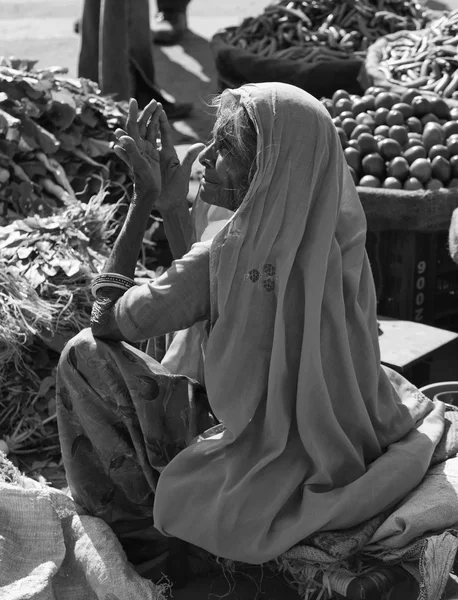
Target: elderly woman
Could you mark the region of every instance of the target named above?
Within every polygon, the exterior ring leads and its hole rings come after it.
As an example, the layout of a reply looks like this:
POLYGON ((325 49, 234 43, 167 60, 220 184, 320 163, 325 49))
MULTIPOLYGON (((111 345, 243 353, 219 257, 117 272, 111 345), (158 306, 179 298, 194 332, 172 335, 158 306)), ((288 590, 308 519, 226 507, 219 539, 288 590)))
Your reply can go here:
POLYGON ((162 560, 175 537, 216 556, 252 564, 268 562, 316 531, 349 528, 394 505, 423 479, 443 429, 444 412, 400 376, 380 365, 374 285, 365 249, 365 217, 332 121, 320 103, 302 90, 285 84, 265 83, 225 91, 220 98, 213 138, 198 157, 205 168, 200 193, 200 200, 231 209, 233 216, 213 239, 192 245, 191 224, 185 201, 192 152, 182 168, 171 150, 168 124, 161 106, 152 102, 138 119, 133 102, 126 132, 118 131, 117 153, 133 166, 137 188, 123 227, 104 272, 96 279, 92 329, 81 332, 66 347, 59 366, 58 412, 63 455, 69 484, 77 501, 112 525, 132 562, 162 560), (176 258, 170 269, 150 284, 133 285, 134 269, 148 216, 154 204, 162 210, 176 258), (202 371, 190 368, 179 351, 159 363, 129 344, 195 326, 202 327, 202 371), (162 150, 156 145, 160 133, 162 150))

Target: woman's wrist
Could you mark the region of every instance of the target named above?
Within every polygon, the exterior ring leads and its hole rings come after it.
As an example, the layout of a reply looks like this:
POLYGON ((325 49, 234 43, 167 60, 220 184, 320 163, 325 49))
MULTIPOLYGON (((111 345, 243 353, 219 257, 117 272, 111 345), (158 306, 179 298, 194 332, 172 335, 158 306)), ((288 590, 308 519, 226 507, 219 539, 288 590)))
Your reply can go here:
POLYGON ((167 194, 163 194, 158 200, 156 204, 156 209, 162 214, 174 214, 178 212, 182 212, 184 210, 189 210, 189 207, 186 193, 181 196, 172 198, 167 198, 167 194))
POLYGON ((186 254, 194 241, 193 228, 191 215, 187 204, 178 206, 161 213, 163 219, 165 231, 174 260, 180 258, 186 254))
POLYGON ((154 194, 136 189, 128 209, 126 217, 120 232, 115 242, 111 253, 105 265, 104 272, 116 273, 133 279, 137 262, 141 249, 143 238, 151 211, 154 205, 154 194))
POLYGON ((132 203, 135 203, 140 198, 144 200, 146 198, 150 198, 151 206, 153 207, 157 200, 159 196, 156 189, 156 184, 149 182, 134 182, 134 193, 132 199, 132 203))

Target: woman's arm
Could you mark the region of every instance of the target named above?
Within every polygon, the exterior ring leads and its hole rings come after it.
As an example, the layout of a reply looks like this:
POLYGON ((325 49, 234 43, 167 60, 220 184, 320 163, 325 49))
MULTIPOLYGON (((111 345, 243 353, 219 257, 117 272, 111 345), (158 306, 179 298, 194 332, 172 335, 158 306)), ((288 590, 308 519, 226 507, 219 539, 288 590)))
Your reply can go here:
POLYGON ((163 219, 165 233, 174 259, 182 258, 190 249, 192 245, 196 241, 194 229, 190 212, 187 206, 187 198, 174 208, 160 211, 163 219))
MULTIPOLYGON (((126 218, 120 233, 114 244, 112 251, 105 265, 103 272, 120 274, 133 280, 145 230, 151 210, 151 204, 154 200, 154 193, 139 190, 135 193, 130 205, 126 218)), ((91 328, 94 336, 113 340, 126 341, 118 328, 114 314, 114 306, 118 299, 123 295, 124 291, 117 288, 106 286, 98 291, 93 305, 91 317, 91 328)))
POLYGON ((210 253, 209 242, 196 243, 186 255, 174 261, 169 269, 155 280, 131 288, 124 293, 115 304, 113 311, 113 318, 124 339, 131 342, 144 341, 168 333, 186 329, 199 321, 208 319, 210 314, 209 257, 210 253))
MULTIPOLYGON (((139 116, 136 101, 130 101, 126 131, 116 130, 118 143, 115 147, 116 154, 130 166, 135 176, 135 193, 125 221, 104 269, 104 273, 123 276, 133 283, 134 273, 150 212, 155 205, 160 210, 175 260, 186 256, 194 240, 192 221, 187 206, 187 196, 192 165, 203 144, 196 144, 190 148, 181 164, 173 146, 170 126, 161 106, 153 100, 139 116), (160 128, 162 149, 156 148, 160 128), (161 185, 165 176, 166 186, 161 185)), ((192 272, 193 256, 189 260, 173 267, 165 289, 155 285, 135 286, 142 289, 129 290, 128 301, 119 307, 120 299, 125 295, 125 289, 97 285, 96 299, 92 312, 91 325, 94 336, 115 340, 134 341, 160 335, 164 326, 166 332, 176 330, 205 316, 207 311, 207 300, 208 274, 206 266, 206 259, 197 261, 198 265, 194 278, 204 282, 204 291, 194 288, 191 280, 185 275, 180 275, 185 264, 186 270, 192 272), (149 317, 124 335, 121 330, 126 321, 133 325, 129 315, 134 313, 140 306, 143 313, 147 311, 149 317), (176 289, 176 294, 168 290, 172 282, 176 289), (174 298, 181 298, 176 307, 174 298), (157 311, 157 315, 152 315, 152 307, 157 311), (169 314, 173 310, 175 318, 169 314)), ((110 280, 109 274, 104 280, 110 280)))
POLYGON ((181 164, 173 143, 173 134, 165 113, 160 117, 161 135, 161 143, 162 147, 160 152, 162 185, 162 190, 155 206, 159 211, 163 219, 165 231, 174 260, 185 255, 196 241, 194 229, 187 199, 192 166, 198 155, 204 149, 204 144, 198 143, 191 146, 187 151, 181 164))
POLYGON ((154 191, 138 190, 137 187, 129 207, 127 215, 119 235, 114 244, 110 255, 104 267, 104 272, 117 273, 133 279, 138 258, 141 250, 143 238, 154 201, 154 191))
POLYGON ((157 279, 141 285, 134 286, 124 292, 113 289, 97 297, 92 313, 92 329, 94 336, 117 341, 137 342, 187 328, 199 321, 208 319, 210 314, 209 255, 209 242, 195 244, 184 257, 173 262, 171 267, 157 279))
POLYGON ((124 223, 100 277, 96 279, 97 287, 92 286, 96 296, 91 315, 91 326, 94 336, 117 340, 125 339, 119 330, 114 317, 114 307, 129 285, 134 285, 135 268, 141 248, 143 238, 151 211, 161 192, 161 173, 159 152, 157 148, 157 140, 159 133, 159 122, 163 107, 155 101, 150 102, 138 118, 138 105, 135 100, 130 100, 129 113, 126 126, 127 132, 118 128, 116 132, 118 141, 114 148, 115 153, 130 167, 134 175, 134 194, 124 223), (121 290, 116 284, 112 285, 115 280, 111 275, 121 275, 126 286, 121 290))

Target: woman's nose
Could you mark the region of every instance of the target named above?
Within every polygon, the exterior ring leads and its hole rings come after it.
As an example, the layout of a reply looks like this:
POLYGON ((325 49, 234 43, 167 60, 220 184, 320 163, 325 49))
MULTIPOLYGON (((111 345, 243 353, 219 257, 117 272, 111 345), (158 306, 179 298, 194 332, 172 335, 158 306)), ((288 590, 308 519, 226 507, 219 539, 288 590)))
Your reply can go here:
POLYGON ((199 154, 198 158, 200 163, 205 167, 212 168, 213 164, 214 164, 214 160, 212 148, 213 144, 209 144, 211 145, 206 146, 203 151, 199 154))

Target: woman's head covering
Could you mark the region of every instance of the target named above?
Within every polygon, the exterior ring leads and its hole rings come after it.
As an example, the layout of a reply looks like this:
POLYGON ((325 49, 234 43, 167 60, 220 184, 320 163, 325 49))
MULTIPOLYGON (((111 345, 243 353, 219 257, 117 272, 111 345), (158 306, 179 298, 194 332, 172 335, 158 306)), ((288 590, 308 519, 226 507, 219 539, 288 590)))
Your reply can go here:
POLYGON ((240 208, 212 242, 210 271, 213 323, 205 354, 205 381, 211 408, 226 428, 224 434, 189 447, 174 458, 161 474, 155 501, 155 524, 162 532, 190 542, 220 556, 251 563, 267 562, 317 530, 345 528, 367 519, 397 501, 420 482, 427 468, 442 421, 430 436, 416 430, 415 426, 434 406, 398 375, 394 387, 380 364, 374 285, 365 249, 366 226, 364 213, 343 155, 335 127, 321 103, 302 90, 286 84, 268 83, 244 86, 231 92, 246 108, 258 132, 257 171, 240 208))

